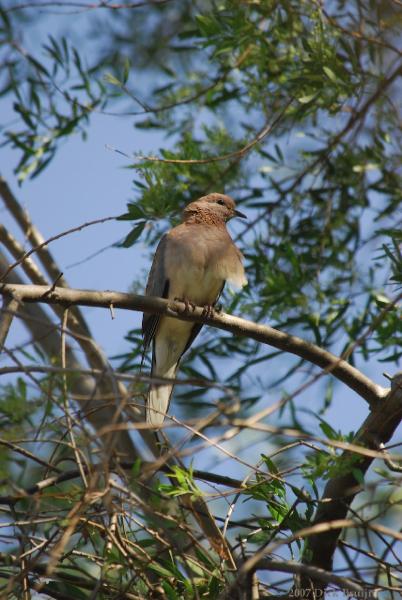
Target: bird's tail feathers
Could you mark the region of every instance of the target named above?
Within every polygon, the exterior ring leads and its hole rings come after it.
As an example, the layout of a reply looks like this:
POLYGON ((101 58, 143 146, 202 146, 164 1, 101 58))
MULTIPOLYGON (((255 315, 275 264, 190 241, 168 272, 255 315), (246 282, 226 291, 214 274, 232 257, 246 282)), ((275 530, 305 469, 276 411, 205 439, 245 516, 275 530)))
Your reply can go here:
MULTIPOLYGON (((173 390, 174 384, 166 383, 160 384, 152 383, 149 390, 146 409, 146 422, 155 427, 161 427, 163 423, 169 407, 171 397, 173 390)), ((162 374, 152 372, 155 377, 162 376, 165 378, 174 378, 179 364, 177 363, 170 367, 167 371, 162 374)))

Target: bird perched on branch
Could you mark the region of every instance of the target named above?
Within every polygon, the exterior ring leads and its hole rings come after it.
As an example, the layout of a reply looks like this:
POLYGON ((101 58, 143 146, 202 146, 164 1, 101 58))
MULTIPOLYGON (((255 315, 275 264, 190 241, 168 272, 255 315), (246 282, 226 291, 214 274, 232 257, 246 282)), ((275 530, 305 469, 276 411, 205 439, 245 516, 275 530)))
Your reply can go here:
MULTIPOLYGON (((204 306, 208 312, 216 304, 226 282, 240 288, 246 285, 247 281, 242 262, 242 255, 229 235, 226 224, 233 217, 246 217, 237 210, 233 199, 229 196, 217 193, 211 193, 187 205, 184 210, 182 223, 172 229, 161 238, 154 257, 146 288, 146 295, 181 300, 188 306, 195 305, 204 306)), ((153 340, 152 367, 151 375, 155 377, 174 378, 182 355, 190 346, 202 328, 201 324, 178 320, 162 315, 155 315, 144 313, 142 325, 145 352, 153 340)), ((162 425, 168 408, 174 384, 151 383, 147 399, 146 418, 148 423, 158 428, 162 425)))

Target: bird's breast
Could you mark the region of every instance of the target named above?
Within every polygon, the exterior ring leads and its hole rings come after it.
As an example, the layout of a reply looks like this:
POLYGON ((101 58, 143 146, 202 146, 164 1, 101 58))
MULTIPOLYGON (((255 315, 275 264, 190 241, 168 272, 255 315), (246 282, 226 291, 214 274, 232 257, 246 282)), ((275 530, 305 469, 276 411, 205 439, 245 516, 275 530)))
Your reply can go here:
POLYGON ((169 297, 185 298, 194 303, 200 305, 211 304, 215 302, 225 281, 230 279, 230 274, 238 269, 243 270, 240 260, 232 241, 225 230, 195 226, 177 227, 165 257, 165 265, 166 273, 170 283, 169 290, 169 297))
POLYGON ((191 261, 180 261, 173 274, 169 274, 170 285, 169 292, 169 297, 185 298, 197 305, 213 304, 220 292, 225 279, 220 275, 219 270, 207 264, 201 266, 192 264, 191 261))

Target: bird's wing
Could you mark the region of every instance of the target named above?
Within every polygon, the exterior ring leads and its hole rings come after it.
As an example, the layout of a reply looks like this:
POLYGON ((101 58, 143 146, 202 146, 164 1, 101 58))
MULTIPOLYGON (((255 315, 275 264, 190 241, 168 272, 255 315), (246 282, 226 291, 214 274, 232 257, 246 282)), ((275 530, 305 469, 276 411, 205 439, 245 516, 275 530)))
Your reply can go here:
MULTIPOLYGON (((199 333, 203 326, 203 324, 201 324, 195 323, 191 331, 189 338, 183 351, 180 358, 183 356, 183 355, 189 348, 192 344, 199 333)), ((224 282, 216 298, 212 304, 212 306, 215 306, 219 299, 221 295, 225 285, 225 282, 224 282)))
MULTIPOLYGON (((190 323, 181 323, 175 330, 177 343, 173 347, 168 343, 169 339, 169 330, 166 330, 166 321, 162 321, 161 327, 158 331, 158 335, 154 337, 153 344, 152 366, 151 375, 155 377, 159 376, 169 379, 175 378, 177 369, 182 356, 191 345, 202 328, 202 324, 195 323, 190 329, 189 327, 190 323), (177 336, 180 330, 182 331, 181 336, 177 336), (183 343, 180 345, 180 337, 183 343), (157 361, 157 354, 159 357, 157 361)), ((165 415, 168 411, 174 385, 173 383, 152 383, 147 397, 146 414, 146 419, 148 423, 158 428, 162 426, 165 415)), ((215 305, 221 294, 225 284, 223 283, 222 287, 213 304, 215 305)))
MULTIPOLYGON (((167 242, 167 235, 165 234, 161 239, 156 250, 149 275, 145 293, 148 296, 156 296, 164 298, 168 298, 169 288, 169 280, 166 275, 165 264, 165 257, 167 242)), ((154 336, 160 319, 160 315, 155 315, 144 312, 142 323, 142 329, 144 344, 144 352, 147 351, 154 336)))

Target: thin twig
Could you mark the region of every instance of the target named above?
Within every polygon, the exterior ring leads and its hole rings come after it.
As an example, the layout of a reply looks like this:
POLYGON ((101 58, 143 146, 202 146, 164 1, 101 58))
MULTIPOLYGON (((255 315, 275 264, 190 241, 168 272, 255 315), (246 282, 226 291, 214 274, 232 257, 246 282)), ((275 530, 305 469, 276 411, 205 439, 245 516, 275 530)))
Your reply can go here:
POLYGON ((79 226, 69 229, 49 238, 28 251, 24 253, 24 255, 14 263, 10 265, 6 271, 2 274, 0 278, 0 282, 4 281, 5 279, 12 270, 33 254, 50 243, 59 239, 65 236, 79 231, 90 226, 107 222, 112 220, 116 220, 117 216, 112 216, 91 221, 84 223, 79 226))
POLYGON ((98 3, 94 2, 75 2, 64 0, 47 0, 40 2, 36 1, 32 2, 21 3, 4 9, 5 12, 11 12, 33 8, 37 10, 44 8, 67 8, 91 10, 100 9, 118 10, 143 8, 144 6, 161 5, 166 4, 172 0, 147 0, 130 3, 111 3, 100 0, 98 3))
POLYGON ((259 131, 253 139, 240 149, 220 156, 209 157, 204 159, 168 159, 152 156, 138 156, 137 159, 139 160, 162 163, 173 164, 206 164, 241 158, 247 154, 253 147, 259 143, 271 133, 280 122, 294 99, 292 97, 285 105, 276 118, 271 122, 266 123, 263 128, 259 131))
POLYGON ((71 443, 78 468, 85 487, 88 488, 88 483, 83 466, 83 461, 81 457, 81 450, 77 447, 73 427, 73 420, 71 416, 68 400, 68 396, 67 379, 65 370, 66 366, 66 350, 65 335, 68 318, 68 308, 64 310, 61 333, 61 365, 63 370, 62 379, 63 401, 68 433, 71 443))

